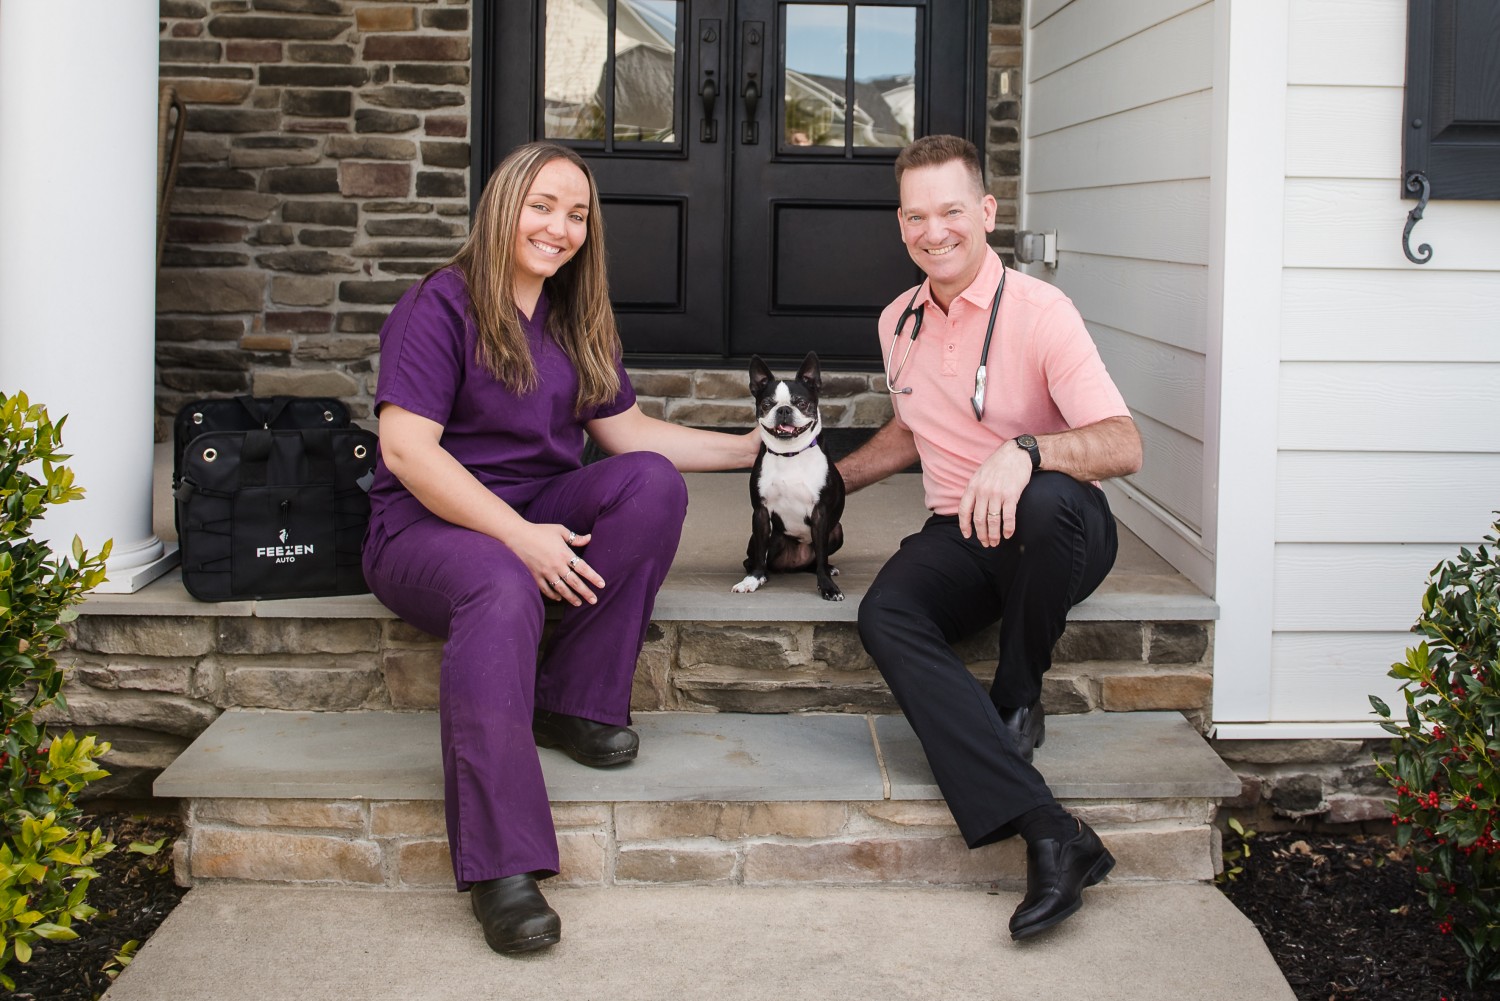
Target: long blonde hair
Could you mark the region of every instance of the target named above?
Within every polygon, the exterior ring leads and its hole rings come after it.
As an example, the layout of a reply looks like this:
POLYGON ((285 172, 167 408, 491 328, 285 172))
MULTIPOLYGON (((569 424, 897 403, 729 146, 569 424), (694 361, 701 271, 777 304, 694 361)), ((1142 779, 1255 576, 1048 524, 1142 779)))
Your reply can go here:
POLYGON ((516 234, 524 201, 542 167, 558 158, 578 166, 588 182, 589 198, 585 239, 577 253, 543 284, 550 304, 546 330, 571 359, 580 379, 574 412, 615 399, 621 388, 616 365, 622 349, 609 299, 602 215, 595 181, 585 162, 573 151, 555 143, 537 142, 516 147, 494 170, 482 194, 468 239, 449 263, 463 273, 479 337, 477 360, 499 381, 521 396, 535 390, 538 374, 522 328, 514 288, 516 234))

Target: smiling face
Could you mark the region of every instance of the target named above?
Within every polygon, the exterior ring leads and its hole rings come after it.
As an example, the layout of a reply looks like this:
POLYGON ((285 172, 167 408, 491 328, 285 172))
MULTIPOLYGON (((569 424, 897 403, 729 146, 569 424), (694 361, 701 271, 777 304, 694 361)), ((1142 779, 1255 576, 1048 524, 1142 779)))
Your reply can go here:
POLYGON ((930 278, 933 297, 945 312, 953 297, 964 291, 975 279, 985 259, 987 247, 985 234, 995 229, 996 200, 980 188, 979 183, 960 160, 952 160, 942 164, 908 169, 902 174, 900 184, 900 217, 902 237, 912 261, 930 278))
POLYGON ((540 169, 526 196, 517 221, 514 276, 517 299, 521 302, 535 302, 545 279, 551 277, 578 252, 586 237, 590 195, 589 181, 578 167, 564 159, 552 159, 540 169))

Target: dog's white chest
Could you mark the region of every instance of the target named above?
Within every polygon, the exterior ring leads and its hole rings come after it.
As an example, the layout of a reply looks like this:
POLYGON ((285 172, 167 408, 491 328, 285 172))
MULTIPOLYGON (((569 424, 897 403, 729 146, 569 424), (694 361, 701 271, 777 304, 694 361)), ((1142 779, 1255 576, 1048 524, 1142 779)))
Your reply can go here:
POLYGON ((805 543, 812 542, 808 520, 828 478, 828 459, 822 448, 810 448, 793 455, 785 457, 769 451, 764 457, 757 486, 760 497, 770 511, 780 517, 787 534, 805 543))

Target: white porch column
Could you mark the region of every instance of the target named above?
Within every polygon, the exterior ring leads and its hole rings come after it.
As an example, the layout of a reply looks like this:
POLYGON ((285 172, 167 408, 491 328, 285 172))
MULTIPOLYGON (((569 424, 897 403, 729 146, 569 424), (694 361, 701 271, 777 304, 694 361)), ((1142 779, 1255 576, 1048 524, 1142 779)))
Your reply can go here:
POLYGON ((108 538, 114 542, 105 591, 134 591, 162 572, 174 557, 152 533, 156 185, 159 29, 157 0, 0 0, 0 388, 45 404, 54 420, 68 414, 63 443, 87 498, 51 510, 39 528, 63 552, 76 533, 93 552, 108 538))

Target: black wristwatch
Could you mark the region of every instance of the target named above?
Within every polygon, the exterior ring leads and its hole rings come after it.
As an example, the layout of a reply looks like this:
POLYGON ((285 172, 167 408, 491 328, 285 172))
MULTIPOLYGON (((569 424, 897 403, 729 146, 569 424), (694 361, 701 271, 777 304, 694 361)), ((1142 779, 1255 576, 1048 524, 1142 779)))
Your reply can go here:
POLYGON ((1020 434, 1014 440, 1016 445, 1030 455, 1033 473, 1041 468, 1041 459, 1038 444, 1036 438, 1029 434, 1020 434))

